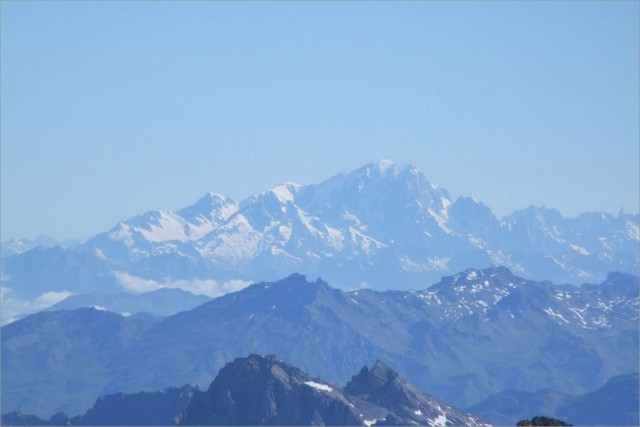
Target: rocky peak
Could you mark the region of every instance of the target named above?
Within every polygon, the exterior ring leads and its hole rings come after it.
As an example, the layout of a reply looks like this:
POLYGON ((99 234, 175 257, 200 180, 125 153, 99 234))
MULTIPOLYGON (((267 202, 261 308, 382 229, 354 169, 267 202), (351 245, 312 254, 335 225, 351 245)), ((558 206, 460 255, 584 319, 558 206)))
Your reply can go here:
POLYGON ((362 425, 359 417, 354 408, 339 390, 321 380, 313 379, 301 370, 273 356, 251 355, 245 358, 238 358, 224 367, 206 392, 196 394, 182 415, 180 421, 180 425, 362 425))
POLYGON ((345 390, 349 393, 360 395, 364 394, 369 395, 376 393, 388 386, 391 382, 399 376, 399 374, 380 361, 378 360, 370 370, 367 366, 363 367, 358 374, 353 376, 346 386, 345 390))

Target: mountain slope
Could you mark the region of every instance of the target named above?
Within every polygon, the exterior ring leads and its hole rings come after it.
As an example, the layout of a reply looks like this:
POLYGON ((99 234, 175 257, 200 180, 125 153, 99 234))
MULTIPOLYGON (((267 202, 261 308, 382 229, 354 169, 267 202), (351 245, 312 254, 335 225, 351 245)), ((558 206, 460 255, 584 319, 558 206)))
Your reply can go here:
POLYGON ((14 410, 46 417, 57 411, 76 413, 86 410, 101 393, 104 385, 108 380, 107 364, 115 355, 131 345, 141 337, 150 324, 141 320, 126 318, 109 312, 88 308, 70 311, 42 312, 2 327, 2 413, 14 410))
POLYGON ((604 386, 592 392, 575 397, 557 409, 557 414, 566 419, 570 419, 576 425, 626 425, 635 426, 640 425, 639 404, 639 375, 635 374, 622 375, 610 378, 604 386))

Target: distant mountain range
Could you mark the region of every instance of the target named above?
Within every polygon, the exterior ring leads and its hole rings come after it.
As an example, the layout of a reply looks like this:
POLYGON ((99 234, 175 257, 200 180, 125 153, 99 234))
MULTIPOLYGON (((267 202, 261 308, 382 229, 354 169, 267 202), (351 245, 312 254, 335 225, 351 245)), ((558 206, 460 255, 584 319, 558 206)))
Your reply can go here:
POLYGON ((311 283, 299 274, 280 281, 259 283, 161 320, 122 316, 103 310, 85 309, 42 312, 2 327, 2 412, 17 410, 47 418, 56 412, 83 413, 100 395, 121 392, 155 391, 187 383, 204 388, 219 369, 239 355, 254 353, 273 354, 333 383, 345 383, 353 372, 377 359, 386 361, 417 385, 463 409, 510 388, 532 393, 545 387, 574 396, 594 390, 616 375, 637 372, 638 357, 639 278, 620 273, 610 274, 604 283, 579 287, 532 281, 513 275, 507 268, 470 269, 446 278, 424 290, 378 292, 366 289, 347 292, 335 289, 319 279, 311 283))
POLYGON ((81 240, 70 239, 59 241, 47 235, 40 235, 34 239, 22 238, 14 238, 3 242, 0 246, 0 254, 3 258, 6 257, 23 253, 28 251, 37 247, 42 247, 47 248, 56 246, 60 246, 63 248, 71 248, 80 244, 81 240))
POLYGON ((49 421, 17 412, 3 414, 2 425, 200 425, 233 426, 288 425, 387 426, 423 425, 428 426, 481 426, 487 424, 417 389, 398 373, 379 361, 370 369, 365 366, 342 388, 310 375, 274 356, 251 355, 245 358, 237 358, 223 368, 205 393, 186 386, 179 389, 173 388, 154 393, 120 394, 101 397, 84 415, 70 418, 65 413, 56 413, 49 421))
POLYGON ((637 272, 639 267, 640 215, 585 213, 573 218, 564 218, 555 210, 532 206, 498 220, 484 203, 467 197, 451 198, 446 190, 430 183, 421 171, 409 165, 382 160, 313 185, 283 184, 239 202, 213 193, 207 194, 194 204, 177 211, 149 211, 119 223, 110 230, 92 237, 80 244, 64 247, 20 241, 3 244, 3 285, 14 299, 31 300, 46 292, 65 290, 72 293, 115 292, 126 290, 140 292, 165 287, 177 287, 197 293, 216 296, 260 280, 275 280, 296 272, 324 279, 341 289, 421 289, 447 275, 472 267, 502 265, 527 278, 574 284, 602 281, 609 271, 637 272))

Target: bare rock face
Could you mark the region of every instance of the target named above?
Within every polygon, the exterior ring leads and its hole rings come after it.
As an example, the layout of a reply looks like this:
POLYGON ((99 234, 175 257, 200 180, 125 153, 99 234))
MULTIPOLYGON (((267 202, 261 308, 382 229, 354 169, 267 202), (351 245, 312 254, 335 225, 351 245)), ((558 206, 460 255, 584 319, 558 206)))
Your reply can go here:
POLYGON ((479 420, 418 389, 411 384, 401 375, 380 361, 377 361, 371 369, 363 367, 359 373, 353 377, 345 387, 345 391, 349 396, 383 408, 387 411, 383 418, 377 420, 376 425, 411 425, 415 423, 422 425, 481 425, 479 420))
POLYGON ((273 356, 264 356, 252 355, 246 358, 238 358, 224 367, 206 392, 196 394, 186 409, 180 421, 180 425, 361 425, 362 422, 355 408, 341 390, 320 380, 315 380, 299 369, 285 363, 273 356))

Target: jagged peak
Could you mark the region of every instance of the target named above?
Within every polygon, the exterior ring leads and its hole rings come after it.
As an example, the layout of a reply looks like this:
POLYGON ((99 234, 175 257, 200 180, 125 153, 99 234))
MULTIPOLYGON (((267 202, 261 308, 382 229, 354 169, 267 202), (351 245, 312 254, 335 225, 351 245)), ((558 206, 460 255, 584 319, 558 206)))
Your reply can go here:
POLYGON ((204 208, 213 207, 219 207, 227 205, 237 205, 237 202, 233 199, 227 196, 212 192, 208 192, 198 199, 195 203, 180 210, 177 212, 185 212, 195 210, 199 210, 204 208))
POLYGON ((202 200, 231 200, 231 198, 225 195, 219 193, 213 192, 207 192, 199 199, 202 200))
POLYGON ((557 221, 565 219, 559 211, 555 209, 544 206, 531 205, 522 209, 515 210, 511 215, 506 216, 503 220, 508 221, 515 221, 522 218, 529 218, 534 219, 534 218, 538 221, 543 221, 550 220, 557 221))
POLYGON ((379 360, 378 359, 370 370, 367 366, 363 366, 358 374, 354 375, 347 384, 345 389, 352 393, 359 394, 365 392, 370 393, 383 388, 398 377, 398 373, 379 360))

